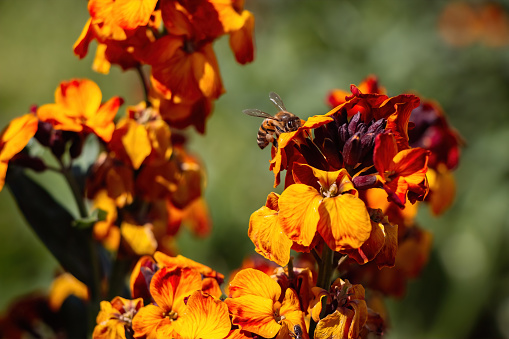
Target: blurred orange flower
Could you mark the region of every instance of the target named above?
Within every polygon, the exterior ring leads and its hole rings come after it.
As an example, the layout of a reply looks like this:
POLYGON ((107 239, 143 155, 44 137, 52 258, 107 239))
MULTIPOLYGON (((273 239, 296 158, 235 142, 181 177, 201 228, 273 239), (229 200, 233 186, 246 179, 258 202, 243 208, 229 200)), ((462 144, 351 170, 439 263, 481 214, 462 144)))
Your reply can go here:
POLYGON ((43 105, 37 109, 37 116, 41 121, 50 122, 55 129, 78 132, 93 132, 106 142, 110 142, 115 126, 113 121, 119 107, 124 101, 119 97, 113 97, 105 103, 101 104, 102 96, 101 91, 95 82, 87 79, 75 79, 62 82, 55 92, 55 103, 43 105))
POLYGON ((0 192, 5 184, 5 178, 9 161, 27 145, 29 141, 36 133, 38 126, 38 119, 34 114, 30 113, 14 119, 13 119, 5 129, 0 133, 0 192))

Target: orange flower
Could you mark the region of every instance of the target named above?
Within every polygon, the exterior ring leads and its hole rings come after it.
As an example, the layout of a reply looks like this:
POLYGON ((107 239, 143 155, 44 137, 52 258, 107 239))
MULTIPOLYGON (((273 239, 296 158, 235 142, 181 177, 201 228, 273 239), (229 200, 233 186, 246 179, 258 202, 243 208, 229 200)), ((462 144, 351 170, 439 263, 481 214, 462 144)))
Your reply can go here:
POLYGON ((23 116, 13 119, 5 129, 0 133, 0 192, 5 184, 5 177, 7 170, 9 160, 18 153, 22 151, 29 141, 36 133, 38 125, 37 117, 33 114, 30 113, 23 116))
MULTIPOLYGON (((428 157, 428 151, 421 148, 406 149, 399 152, 396 143, 394 136, 390 133, 384 133, 378 135, 375 142, 374 159, 374 163, 384 188, 388 194, 388 198, 403 208, 406 201, 407 192, 409 191, 421 198, 419 200, 426 195, 428 188, 425 178, 426 176, 428 157)), ((416 201, 414 197, 411 201, 416 201)))
POLYGON ((199 291, 195 291, 187 300, 186 305, 183 311, 179 316, 179 320, 174 323, 175 331, 179 334, 179 338, 188 339, 221 339, 227 336, 231 328, 231 324, 227 305, 223 302, 206 293, 199 291))
POLYGON ((365 324, 368 318, 368 311, 364 296, 365 291, 361 284, 351 285, 348 280, 344 281, 338 278, 331 287, 332 297, 338 302, 335 310, 324 318, 320 319, 318 323, 314 334, 314 338, 319 339, 336 338, 355 339, 360 337, 361 331, 365 324))
POLYGON ((126 339, 125 333, 126 329, 130 329, 132 324, 132 319, 137 312, 143 305, 143 300, 140 298, 134 300, 130 300, 119 297, 115 297, 111 302, 105 301, 101 301, 100 305, 101 309, 96 319, 97 325, 94 329, 93 335, 93 339, 126 339))
POLYGON ((108 143, 111 139, 114 128, 114 124, 113 120, 119 107, 124 102, 121 98, 115 97, 101 105, 102 95, 100 89, 94 82, 86 79, 74 79, 67 82, 62 82, 55 92, 55 103, 44 105, 38 108, 37 113, 38 118, 42 121, 50 122, 55 129, 78 132, 85 132, 92 131, 102 139, 108 143))
POLYGON ((155 303, 141 308, 134 318, 133 323, 134 336, 137 338, 145 336, 155 337, 156 332, 158 337, 173 337, 175 328, 174 322, 179 321, 179 317, 185 310, 185 299, 195 291, 200 290, 202 285, 201 277, 200 273, 195 270, 188 268, 178 268, 172 269, 165 267, 154 274, 150 284, 150 292, 155 303))
POLYGON ((272 338, 278 334, 277 338, 287 338, 289 329, 293 329, 293 325, 300 325, 302 329, 306 329, 297 294, 290 288, 287 289, 284 298, 280 302, 281 292, 281 287, 273 280, 263 272, 253 269, 245 269, 238 273, 230 284, 229 288, 230 298, 224 300, 233 316, 233 324, 238 325, 240 329, 254 333, 267 338, 272 338))
POLYGON ((286 188, 279 201, 279 215, 281 219, 281 227, 288 237, 299 244, 308 247, 312 242, 317 231, 332 250, 337 251, 347 248, 359 248, 369 237, 372 228, 368 212, 363 201, 359 199, 350 177, 345 169, 333 172, 327 172, 302 164, 296 164, 293 170, 294 178, 297 183, 286 188))

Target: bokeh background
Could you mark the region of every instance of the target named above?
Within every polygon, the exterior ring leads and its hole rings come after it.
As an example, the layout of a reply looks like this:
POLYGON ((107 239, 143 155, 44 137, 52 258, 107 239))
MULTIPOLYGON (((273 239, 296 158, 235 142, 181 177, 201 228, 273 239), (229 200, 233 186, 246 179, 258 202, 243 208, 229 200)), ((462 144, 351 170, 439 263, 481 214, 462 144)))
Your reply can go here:
MULTIPOLYGON (((455 204, 440 218, 433 217, 425 207, 420 210, 418 222, 435 235, 429 263, 419 279, 409 283, 406 297, 401 300, 387 299, 391 328, 388 332, 389 338, 509 338, 509 47, 508 3, 482 1, 456 2, 433 0, 384 0, 376 1, 342 0, 246 0, 246 8, 255 13, 257 55, 254 63, 246 66, 236 64, 224 37, 215 46, 227 93, 219 99, 204 136, 188 130, 191 141, 190 148, 202 158, 208 173, 206 194, 214 224, 211 237, 196 240, 186 229, 179 236, 180 253, 226 274, 240 265, 243 258, 255 251, 247 235, 249 215, 264 204, 267 194, 272 191, 273 176, 268 170, 270 150, 259 151, 255 139, 260 120, 241 114, 242 109, 255 108, 275 112, 267 97, 270 91, 279 92, 289 110, 303 118, 327 112, 326 95, 333 88, 347 88, 370 74, 376 74, 390 96, 410 91, 439 102, 466 142, 456 175, 457 195, 455 204)), ((0 125, 5 126, 12 118, 28 112, 30 105, 53 102, 53 92, 60 81, 76 77, 88 77, 98 83, 105 99, 115 95, 122 95, 128 105, 142 100, 140 84, 134 72, 122 72, 115 66, 107 77, 91 71, 93 52, 82 62, 72 54, 72 46, 88 17, 85 1, 53 0, 0 1, 0 125)), ((24 222, 7 188, 0 194, 0 313, 17 297, 34 290, 47 291, 58 265, 24 222)), ((50 175, 43 178, 64 203, 71 198, 63 182, 50 175)))

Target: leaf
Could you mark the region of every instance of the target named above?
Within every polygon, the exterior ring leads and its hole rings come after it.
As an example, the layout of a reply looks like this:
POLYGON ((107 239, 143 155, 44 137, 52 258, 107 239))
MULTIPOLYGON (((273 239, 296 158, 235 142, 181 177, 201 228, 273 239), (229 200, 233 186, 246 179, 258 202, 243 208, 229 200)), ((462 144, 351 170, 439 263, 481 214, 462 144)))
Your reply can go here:
POLYGON ((6 182, 20 210, 28 223, 40 239, 59 262, 63 268, 88 286, 92 286, 91 251, 88 241, 91 237, 91 228, 81 229, 73 227, 74 217, 62 206, 44 189, 38 184, 27 176, 22 170, 10 167, 7 175, 6 182))

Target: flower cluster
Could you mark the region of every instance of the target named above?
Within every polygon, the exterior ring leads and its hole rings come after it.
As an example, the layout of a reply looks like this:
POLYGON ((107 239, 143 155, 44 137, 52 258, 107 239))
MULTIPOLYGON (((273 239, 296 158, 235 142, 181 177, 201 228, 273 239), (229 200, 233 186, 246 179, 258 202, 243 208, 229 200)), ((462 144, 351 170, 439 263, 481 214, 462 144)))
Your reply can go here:
POLYGON ((254 19, 253 14, 243 8, 243 1, 231 0, 226 1, 210 0, 189 1, 177 0, 150 0, 146 1, 134 0, 89 0, 88 5, 90 17, 74 47, 74 53, 81 58, 85 57, 90 43, 94 40, 98 42, 93 69, 102 73, 108 73, 111 64, 119 65, 124 70, 134 68, 140 69, 141 65, 151 65, 151 85, 149 99, 152 104, 159 109, 161 116, 174 127, 181 128, 193 125, 203 134, 205 128, 205 120, 212 110, 213 103, 224 91, 217 61, 212 45, 215 40, 224 35, 229 35, 231 48, 237 61, 242 64, 251 62, 254 57, 254 46, 253 41, 254 19))
POLYGON ((461 137, 448 124, 438 105, 411 94, 388 97, 372 75, 358 86, 351 85, 351 94, 341 90, 330 91, 327 101, 334 107, 328 113, 308 118, 297 130, 281 134, 273 147, 270 168, 275 174, 275 186, 280 185, 282 172, 287 171, 282 194, 270 193, 265 205, 251 215, 248 234, 255 246, 256 252, 279 265, 293 267, 290 251, 313 254, 319 269, 315 284, 321 291, 316 297, 326 298, 315 303, 316 311, 308 310, 311 315, 310 334, 317 338, 357 338, 365 328, 377 333, 383 331, 383 320, 373 312, 366 310, 363 287, 354 287, 350 295, 344 291, 355 283, 392 295, 402 296, 407 278, 416 277, 426 261, 431 242, 431 235, 417 226, 414 220, 418 201, 430 202, 432 213, 441 214, 452 202, 454 195, 454 182, 451 172, 458 164, 461 137), (330 285, 336 266, 344 280, 330 285), (347 304, 350 311, 340 311, 347 304), (356 300, 354 304, 348 304, 351 299, 356 300))

